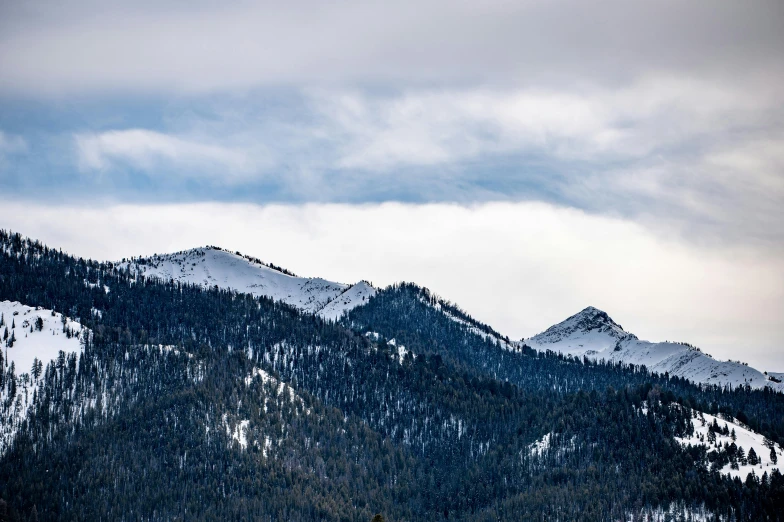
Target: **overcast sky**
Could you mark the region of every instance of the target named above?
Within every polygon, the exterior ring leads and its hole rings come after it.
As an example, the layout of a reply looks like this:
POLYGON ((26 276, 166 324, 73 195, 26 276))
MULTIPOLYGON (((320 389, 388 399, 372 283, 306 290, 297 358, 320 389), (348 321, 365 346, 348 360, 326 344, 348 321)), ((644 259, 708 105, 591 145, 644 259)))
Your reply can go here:
POLYGON ((529 336, 589 305, 598 306, 643 339, 690 341, 719 358, 744 359, 763 369, 784 370, 784 39, 784 4, 779 0, 731 1, 527 1, 307 2, 113 1, 0 2, 0 224, 81 255, 108 259, 216 243, 302 272, 350 283, 364 277, 380 285, 407 279, 427 286, 511 337, 529 336))

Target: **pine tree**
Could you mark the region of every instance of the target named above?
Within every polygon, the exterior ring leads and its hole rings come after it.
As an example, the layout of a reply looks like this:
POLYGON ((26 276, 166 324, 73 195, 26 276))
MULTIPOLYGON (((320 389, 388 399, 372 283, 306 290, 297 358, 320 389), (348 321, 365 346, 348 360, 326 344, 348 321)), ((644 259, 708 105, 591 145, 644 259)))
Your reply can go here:
POLYGON ((752 447, 749 451, 747 458, 747 460, 750 465, 756 465, 758 462, 758 458, 756 453, 753 447, 752 447))
POLYGON ((42 368, 42 362, 36 357, 35 356, 32 366, 31 373, 34 377, 36 381, 37 381, 41 374, 42 368))
POLYGON ((778 463, 777 462, 777 454, 775 448, 775 446, 771 446, 770 457, 771 462, 774 464, 778 463))

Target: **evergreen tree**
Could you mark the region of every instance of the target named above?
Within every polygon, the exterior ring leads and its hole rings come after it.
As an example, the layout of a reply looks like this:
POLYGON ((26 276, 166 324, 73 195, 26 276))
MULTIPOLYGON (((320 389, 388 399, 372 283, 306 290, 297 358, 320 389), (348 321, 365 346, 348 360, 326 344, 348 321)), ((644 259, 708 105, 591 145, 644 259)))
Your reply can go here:
POLYGON ((750 465, 755 465, 759 463, 758 457, 753 447, 748 452, 747 460, 750 465))
POLYGON ((41 374, 42 370, 42 362, 36 357, 35 356, 32 366, 31 373, 36 381, 37 381, 41 374))

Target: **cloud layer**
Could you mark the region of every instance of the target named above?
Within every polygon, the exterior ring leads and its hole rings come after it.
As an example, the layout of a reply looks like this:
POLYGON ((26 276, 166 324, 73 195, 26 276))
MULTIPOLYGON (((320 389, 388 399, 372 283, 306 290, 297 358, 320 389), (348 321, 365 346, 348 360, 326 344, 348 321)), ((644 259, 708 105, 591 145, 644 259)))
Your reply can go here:
POLYGON ((432 0, 413 2, 299 2, 291 5, 272 2, 188 2, 106 2, 79 0, 65 4, 51 1, 3 2, 0 26, 0 60, 4 68, 0 91, 57 94, 91 91, 200 92, 253 88, 264 85, 425 82, 486 82, 511 84, 546 81, 573 83, 575 78, 618 82, 653 70, 716 71, 730 78, 740 70, 773 69, 780 75, 784 7, 777 0, 759 0, 751 6, 728 0, 681 2, 674 0, 632 3, 619 0, 588 3, 577 0, 546 2, 491 0, 483 2, 432 0))
POLYGON ((272 99, 262 94, 230 102, 204 101, 198 114, 179 114, 164 125, 167 129, 118 128, 95 132, 75 132, 73 142, 80 171, 108 176, 131 169, 148 177, 152 186, 166 186, 174 199, 209 199, 216 196, 215 187, 239 187, 255 202, 473 201, 504 200, 542 200, 676 228, 676 232, 709 238, 784 241, 779 224, 784 217, 784 173, 780 151, 784 149, 784 92, 765 88, 750 95, 741 85, 715 83, 680 77, 651 77, 617 88, 589 88, 556 90, 473 87, 445 89, 410 89, 384 93, 353 89, 305 89, 268 111, 272 99), (204 192, 189 194, 188 180, 198 181, 204 192))

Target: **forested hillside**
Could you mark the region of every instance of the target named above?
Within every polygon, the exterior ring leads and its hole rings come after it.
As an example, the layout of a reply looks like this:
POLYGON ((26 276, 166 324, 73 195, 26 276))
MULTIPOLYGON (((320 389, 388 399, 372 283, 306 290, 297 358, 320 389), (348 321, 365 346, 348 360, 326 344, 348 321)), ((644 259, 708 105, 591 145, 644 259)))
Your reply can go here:
POLYGON ((649 373, 645 368, 598 364, 512 346, 488 328, 412 284, 386 288, 336 324, 265 297, 144 278, 111 264, 79 259, 5 231, 0 234, 0 298, 63 314, 85 327, 79 358, 49 361, 37 377, 28 369, 2 366, 2 422, 7 423, 20 399, 19 382, 36 382, 25 418, 0 458, 0 516, 13 520, 290 520, 368 521, 378 512, 387 520, 627 520, 647 513, 673 509, 688 519, 777 520, 784 518, 784 477, 772 467, 733 480, 722 473, 716 458, 748 464, 748 456, 732 450, 678 442, 695 436, 695 411, 730 415, 767 438, 774 453, 784 434, 784 398, 769 390, 725 390, 649 373))

